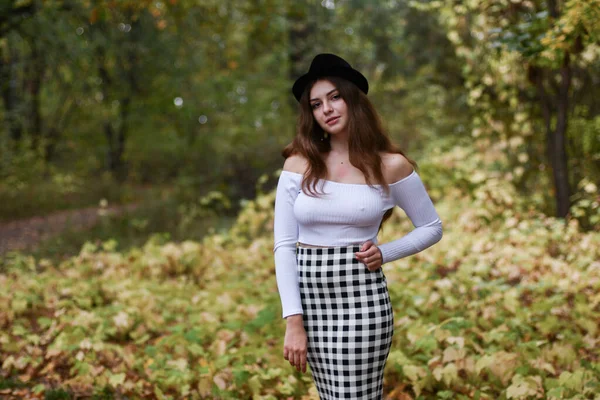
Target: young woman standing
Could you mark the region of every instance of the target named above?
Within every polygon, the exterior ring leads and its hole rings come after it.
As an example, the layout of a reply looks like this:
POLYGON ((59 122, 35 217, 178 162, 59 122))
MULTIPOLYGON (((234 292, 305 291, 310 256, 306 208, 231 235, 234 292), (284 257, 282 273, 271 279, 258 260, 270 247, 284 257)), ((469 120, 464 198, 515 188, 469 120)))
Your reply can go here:
POLYGON ((438 242, 442 236, 442 223, 411 160, 391 142, 382 128, 378 115, 367 97, 368 85, 366 78, 343 59, 333 54, 319 54, 313 60, 308 72, 295 81, 292 91, 300 106, 296 137, 282 152, 286 160, 278 182, 275 205, 274 250, 277 284, 287 325, 282 356, 303 373, 308 362, 321 399, 378 399, 382 397, 384 368, 391 347, 393 332, 393 315, 385 276, 381 268, 383 264, 420 252, 438 242), (377 233, 396 205, 403 209, 415 227, 410 233, 388 243, 378 244, 377 233))

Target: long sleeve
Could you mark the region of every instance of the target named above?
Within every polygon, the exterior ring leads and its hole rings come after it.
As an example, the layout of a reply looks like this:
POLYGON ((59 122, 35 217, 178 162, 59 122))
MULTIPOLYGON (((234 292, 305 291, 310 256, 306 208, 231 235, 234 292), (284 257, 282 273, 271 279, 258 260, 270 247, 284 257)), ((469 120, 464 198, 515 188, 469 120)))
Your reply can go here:
POLYGON ((274 255, 276 271, 276 278, 283 311, 283 318, 296 314, 303 314, 298 279, 296 261, 296 245, 298 238, 298 226, 293 211, 294 203, 300 189, 302 175, 283 171, 279 178, 276 194, 274 216, 274 255))
POLYGON ((443 234, 442 227, 442 223, 426 190, 417 172, 413 171, 410 175, 399 181, 390 185, 390 195, 394 203, 403 209, 415 227, 412 231, 400 238, 393 241, 378 246, 381 251, 383 258, 382 264, 415 254, 426 249, 441 240, 443 234))

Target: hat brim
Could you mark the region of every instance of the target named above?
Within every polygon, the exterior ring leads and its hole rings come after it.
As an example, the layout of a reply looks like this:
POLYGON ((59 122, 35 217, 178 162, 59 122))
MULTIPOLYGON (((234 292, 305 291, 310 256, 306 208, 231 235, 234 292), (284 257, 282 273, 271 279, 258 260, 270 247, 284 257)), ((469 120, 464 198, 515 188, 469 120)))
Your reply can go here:
POLYGON ((320 73, 310 72, 303 75, 296 80, 292 88, 292 91, 297 101, 300 101, 302 95, 306 87, 311 81, 328 76, 335 76, 343 78, 353 83, 362 91, 367 95, 369 87, 367 79, 358 71, 347 67, 333 67, 319 72, 320 73))

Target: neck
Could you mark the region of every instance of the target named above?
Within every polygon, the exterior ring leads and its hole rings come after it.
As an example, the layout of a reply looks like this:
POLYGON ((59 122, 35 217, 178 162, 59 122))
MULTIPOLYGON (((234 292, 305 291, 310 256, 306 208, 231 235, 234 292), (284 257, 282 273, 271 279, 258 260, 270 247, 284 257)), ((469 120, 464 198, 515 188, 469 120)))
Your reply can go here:
POLYGON ((348 154, 348 136, 347 132, 341 132, 334 135, 329 135, 330 139, 331 151, 335 153, 342 154, 348 154))

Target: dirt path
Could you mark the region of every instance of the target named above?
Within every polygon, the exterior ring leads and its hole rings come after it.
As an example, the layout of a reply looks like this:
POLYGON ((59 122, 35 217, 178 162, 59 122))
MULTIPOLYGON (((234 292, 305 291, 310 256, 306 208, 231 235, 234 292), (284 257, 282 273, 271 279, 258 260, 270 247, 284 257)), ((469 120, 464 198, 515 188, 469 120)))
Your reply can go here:
POLYGON ((101 216, 106 214, 111 215, 121 214, 126 211, 130 211, 136 208, 138 204, 129 204, 129 205, 109 207, 105 208, 96 207, 92 207, 74 210, 69 210, 57 212, 43 217, 35 217, 13 221, 5 223, 0 222, 0 255, 12 250, 24 250, 29 249, 46 239, 58 235, 67 228, 78 230, 84 230, 93 227, 101 216))

